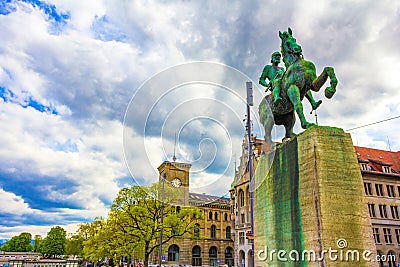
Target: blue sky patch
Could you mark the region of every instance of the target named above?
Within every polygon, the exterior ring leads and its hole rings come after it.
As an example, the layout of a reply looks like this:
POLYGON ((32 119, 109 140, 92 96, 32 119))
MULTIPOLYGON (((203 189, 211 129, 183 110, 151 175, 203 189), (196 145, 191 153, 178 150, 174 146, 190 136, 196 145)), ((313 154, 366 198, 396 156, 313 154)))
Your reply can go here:
POLYGON ((43 113, 47 113, 55 115, 59 115, 58 114, 57 110, 53 107, 51 106, 47 106, 42 104, 30 96, 25 101, 21 103, 17 98, 14 93, 10 90, 0 86, 0 98, 4 100, 3 101, 7 103, 7 102, 11 103, 16 104, 24 108, 31 107, 38 111, 43 113))
POLYGON ((42 1, 34 0, 22 0, 22 1, 30 4, 35 7, 39 8, 41 10, 50 17, 48 18, 57 22, 57 23, 61 23, 64 24, 70 18, 70 14, 66 13, 62 13, 58 12, 55 5, 48 4, 42 1))
POLYGON ((112 41, 125 42, 127 37, 125 33, 119 28, 114 24, 110 22, 108 18, 105 16, 101 16, 103 17, 96 17, 93 23, 91 28, 94 34, 94 38, 104 41, 112 41))
MULTIPOLYGON (((43 1, 35 0, 22 0, 21 2, 27 3, 40 10, 48 16, 48 20, 51 22, 51 26, 49 30, 51 34, 59 34, 67 23, 70 18, 70 14, 61 12, 58 11, 55 5, 49 4, 43 1)), ((0 3, 0 15, 7 15, 17 10, 16 5, 19 1, 11 0, 2 0, 0 3)))
POLYGON ((2 0, 4 1, 0 1, 0 15, 6 15, 12 12, 16 11, 16 8, 12 5, 9 4, 14 1, 8 0, 2 0))

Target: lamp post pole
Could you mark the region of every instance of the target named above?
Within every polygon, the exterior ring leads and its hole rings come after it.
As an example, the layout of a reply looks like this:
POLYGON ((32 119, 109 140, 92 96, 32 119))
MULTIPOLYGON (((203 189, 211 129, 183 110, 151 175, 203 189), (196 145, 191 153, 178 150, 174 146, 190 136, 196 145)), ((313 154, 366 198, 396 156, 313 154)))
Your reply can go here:
POLYGON ((254 184, 252 154, 253 154, 252 150, 251 129, 250 106, 253 106, 253 97, 252 82, 246 82, 247 100, 247 125, 248 147, 248 156, 249 172, 250 194, 250 233, 249 240, 252 240, 251 244, 252 248, 251 257, 251 261, 252 267, 254 266, 254 213, 253 209, 254 203, 254 184))
POLYGON ((161 209, 161 216, 160 220, 161 222, 160 237, 159 252, 159 256, 158 263, 159 267, 161 267, 162 261, 162 249, 163 231, 163 225, 164 207, 164 183, 166 179, 166 173, 164 172, 162 179, 161 200, 162 198, 161 209))

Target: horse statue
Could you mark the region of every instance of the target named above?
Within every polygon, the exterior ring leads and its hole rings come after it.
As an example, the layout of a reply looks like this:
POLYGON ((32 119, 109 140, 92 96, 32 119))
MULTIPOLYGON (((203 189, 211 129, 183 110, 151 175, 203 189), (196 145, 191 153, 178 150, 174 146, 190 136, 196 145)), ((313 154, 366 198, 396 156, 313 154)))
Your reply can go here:
POLYGON ((283 141, 287 140, 294 136, 293 129, 295 122, 295 116, 294 112, 296 112, 300 121, 302 129, 307 129, 315 125, 307 121, 304 115, 302 101, 305 96, 309 99, 311 93, 310 90, 318 92, 326 81, 329 76, 331 84, 325 90, 325 96, 330 100, 336 91, 336 87, 338 82, 333 67, 325 67, 319 76, 316 75, 316 68, 313 63, 304 59, 302 53, 302 49, 300 45, 296 43, 296 39, 292 36, 292 31, 289 27, 288 30, 282 33, 279 30, 279 36, 281 40, 281 51, 286 70, 281 76, 276 78, 273 82, 274 86, 280 86, 280 93, 281 101, 273 101, 272 95, 267 95, 261 102, 259 106, 259 112, 260 118, 265 130, 265 141, 273 147, 274 143, 272 141, 271 132, 274 124, 285 126, 285 136, 283 141), (268 105, 273 113, 268 112, 268 105))

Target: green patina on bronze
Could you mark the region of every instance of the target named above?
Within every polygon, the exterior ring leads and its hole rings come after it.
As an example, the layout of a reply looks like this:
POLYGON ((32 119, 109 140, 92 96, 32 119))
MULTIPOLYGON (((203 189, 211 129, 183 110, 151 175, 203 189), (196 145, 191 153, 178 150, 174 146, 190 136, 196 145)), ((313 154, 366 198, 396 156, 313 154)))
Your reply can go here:
POLYGON ((318 92, 329 77, 330 79, 330 85, 325 90, 325 96, 330 99, 336 91, 336 87, 338 82, 333 67, 325 67, 319 76, 316 75, 316 69, 313 63, 304 59, 302 53, 302 49, 300 45, 296 43, 296 39, 292 35, 292 31, 289 27, 288 32, 278 33, 281 40, 281 51, 286 69, 283 73, 278 67, 277 62, 273 62, 272 66, 267 65, 264 69, 259 81, 260 84, 269 88, 275 93, 274 100, 271 99, 271 95, 267 95, 263 101, 261 101, 259 108, 260 119, 264 126, 265 130, 265 140, 271 145, 273 145, 271 138, 271 131, 274 124, 285 126, 285 138, 290 138, 294 136, 293 129, 295 121, 294 111, 296 112, 302 127, 304 129, 311 128, 314 124, 307 121, 304 115, 302 101, 305 96, 310 102, 313 109, 318 108, 322 101, 316 102, 312 96, 311 91, 318 92), (272 111, 272 117, 265 109, 269 106, 272 111), (266 77, 271 81, 268 85, 265 81, 266 77))
POLYGON ((306 261, 293 262, 289 258, 287 262, 278 261, 276 252, 273 261, 268 258, 263 261, 258 261, 257 266, 377 266, 376 262, 362 260, 362 253, 367 250, 372 252, 371 259, 373 259, 376 248, 373 241, 371 224, 363 191, 363 184, 362 179, 353 145, 349 134, 338 128, 314 126, 289 141, 277 146, 274 158, 272 152, 261 157, 255 173, 255 183, 256 187, 254 204, 255 236, 255 251, 264 250, 266 245, 269 251, 283 249, 288 253, 294 249, 301 253, 305 251, 314 251, 319 259, 321 251, 330 249, 339 250, 337 243, 338 239, 346 239, 348 245, 343 251, 355 250, 359 252, 360 261, 331 260, 326 256, 322 262, 306 261))

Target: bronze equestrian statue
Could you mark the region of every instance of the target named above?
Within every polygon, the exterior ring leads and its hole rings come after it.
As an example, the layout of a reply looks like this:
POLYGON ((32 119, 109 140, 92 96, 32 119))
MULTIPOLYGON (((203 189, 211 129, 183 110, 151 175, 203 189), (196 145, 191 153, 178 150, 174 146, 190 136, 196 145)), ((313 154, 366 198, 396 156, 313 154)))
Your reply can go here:
MULTIPOLYGON (((300 45, 296 43, 296 39, 292 35, 292 31, 289 27, 287 32, 279 32, 279 36, 281 40, 281 51, 286 70, 270 79, 271 90, 274 92, 279 92, 279 97, 275 97, 275 102, 272 95, 267 95, 261 102, 259 106, 259 112, 260 118, 265 130, 265 141, 273 146, 271 135, 273 124, 285 126, 285 135, 284 140, 289 139, 294 136, 293 129, 295 122, 295 116, 294 112, 296 112, 300 120, 302 129, 311 128, 314 124, 307 121, 304 115, 302 101, 305 96, 310 102, 314 110, 321 104, 321 101, 316 102, 312 97, 310 90, 318 92, 326 81, 329 76, 331 85, 325 89, 325 96, 330 99, 334 95, 338 81, 332 67, 325 67, 319 76, 316 75, 316 69, 313 63, 304 59, 302 53, 302 49, 300 45), (271 115, 268 111, 268 105, 273 113, 271 115)), ((259 81, 262 85, 263 74, 259 81)))

